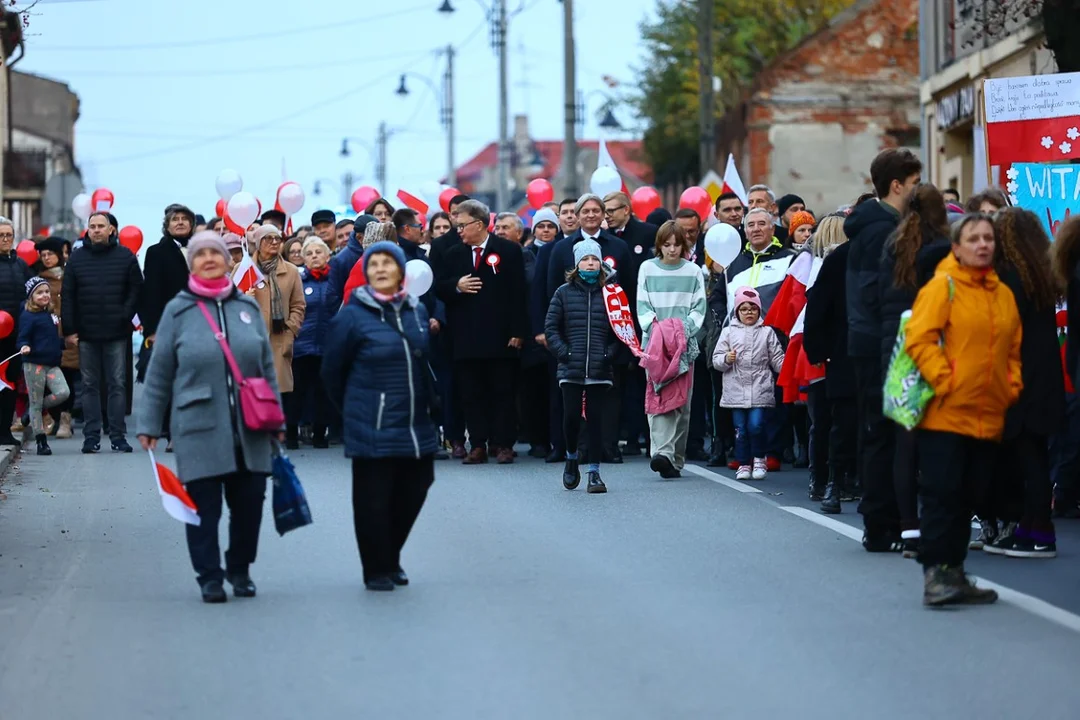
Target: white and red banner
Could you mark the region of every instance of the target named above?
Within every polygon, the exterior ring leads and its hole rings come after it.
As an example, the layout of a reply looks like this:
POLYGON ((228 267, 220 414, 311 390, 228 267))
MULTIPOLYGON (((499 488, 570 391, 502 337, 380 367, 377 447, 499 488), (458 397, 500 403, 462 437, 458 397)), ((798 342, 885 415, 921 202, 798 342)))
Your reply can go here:
POLYGON ((723 193, 731 192, 736 194, 744 205, 748 205, 748 195, 737 169, 735 161, 734 155, 729 153, 723 179, 723 193))
POLYGON ((610 325, 617 338, 627 346, 635 357, 641 358, 644 354, 637 336, 627 295, 624 289, 617 283, 607 283, 602 288, 610 325))
POLYGON ((173 471, 168 467, 157 462, 154 453, 152 449, 148 452, 158 490, 165 510, 171 517, 184 523, 198 526, 201 522, 196 506, 173 471))
POLYGON ((245 252, 243 259, 237 265, 232 274, 232 279, 238 290, 244 294, 266 279, 264 275, 254 263, 250 255, 245 252))

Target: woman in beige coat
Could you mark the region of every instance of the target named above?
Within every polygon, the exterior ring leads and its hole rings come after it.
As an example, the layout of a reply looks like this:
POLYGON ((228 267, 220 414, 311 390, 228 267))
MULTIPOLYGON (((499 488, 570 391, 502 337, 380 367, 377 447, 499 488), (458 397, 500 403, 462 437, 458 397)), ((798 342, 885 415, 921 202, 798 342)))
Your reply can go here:
MULTIPOLYGON (((306 310, 302 280, 297 268, 282 257, 283 238, 280 230, 274 225, 262 225, 254 232, 256 250, 253 260, 264 276, 264 280, 257 284, 248 294, 254 297, 261 309, 263 320, 269 333, 278 386, 283 396, 293 390, 292 363, 293 343, 302 326, 306 310)), ((288 438, 290 447, 294 445, 293 438, 288 438)))

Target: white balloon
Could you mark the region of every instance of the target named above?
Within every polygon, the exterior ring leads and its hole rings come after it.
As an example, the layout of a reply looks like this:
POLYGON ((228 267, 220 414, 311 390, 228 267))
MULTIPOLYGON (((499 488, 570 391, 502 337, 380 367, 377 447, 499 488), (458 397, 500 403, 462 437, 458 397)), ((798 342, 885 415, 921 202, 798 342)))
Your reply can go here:
POLYGON ((290 182, 283 185, 279 192, 277 200, 283 210, 287 215, 292 216, 296 215, 304 205, 305 199, 304 193, 300 185, 294 182, 290 182))
POLYGON ((705 237, 705 246, 706 252, 712 261, 726 268, 739 254, 741 247, 741 239, 739 233, 733 226, 721 222, 709 229, 705 237))
POLYGON ((443 189, 442 185, 436 181, 430 181, 422 183, 419 187, 420 198, 428 204, 430 213, 433 208, 437 211, 441 209, 439 205, 439 197, 443 189))
POLYGON ((227 202, 227 211, 233 222, 240 226, 245 228, 252 224, 258 217, 259 207, 258 200, 250 193, 245 191, 241 191, 234 194, 227 202))
POLYGON ((590 187, 593 194, 603 197, 610 193, 615 192, 620 190, 622 186, 622 180, 619 174, 615 169, 608 167, 598 167, 591 176, 590 187))
POLYGON ((216 181, 216 189, 221 199, 229 202, 233 196, 241 191, 243 187, 243 182, 241 177, 237 171, 230 169, 225 169, 220 172, 216 181))
POLYGON ((408 294, 414 298, 418 298, 429 291, 433 283, 433 275, 432 270, 429 264, 423 260, 415 259, 407 262, 405 270, 405 280, 404 285, 408 294))
POLYGON ((78 219, 85 223, 88 219, 92 212, 92 199, 91 195, 84 192, 76 195, 72 202, 72 211, 78 219))

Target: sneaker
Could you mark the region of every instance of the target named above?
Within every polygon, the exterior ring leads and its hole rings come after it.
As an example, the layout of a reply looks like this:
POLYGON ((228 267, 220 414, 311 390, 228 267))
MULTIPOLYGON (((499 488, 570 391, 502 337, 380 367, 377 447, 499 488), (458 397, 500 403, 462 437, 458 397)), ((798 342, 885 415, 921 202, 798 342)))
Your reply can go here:
POLYGON ((752 480, 763 480, 766 478, 768 471, 765 458, 755 458, 753 466, 752 475, 752 480))
POLYGON ((94 441, 88 440, 84 442, 82 449, 82 454, 94 454, 100 451, 100 444, 94 441))
POLYGON ((1009 557, 1020 558, 1056 558, 1056 542, 1052 542, 1046 543, 1037 541, 1031 538, 1015 538, 1011 547, 1004 550, 1004 554, 1009 557))
POLYGON ((891 532, 886 532, 882 533, 865 530, 862 539, 862 545, 867 552, 874 553, 899 553, 904 551, 903 542, 898 534, 891 532))
POLYGON ((752 472, 751 470, 751 466, 747 465, 740 465, 737 470, 736 475, 737 480, 743 481, 751 479, 752 472))
POLYGON ((902 556, 907 559, 918 559, 919 551, 919 538, 908 538, 906 539, 902 539, 902 556))
POLYGON ((1007 551, 1015 546, 1021 539, 1016 536, 1015 533, 1018 524, 1015 522, 1010 522, 1005 524, 995 541, 989 544, 984 544, 982 549, 986 553, 1000 555, 1007 555, 1007 551))
POLYGON ((111 442, 111 448, 113 452, 128 453, 132 453, 134 448, 124 439, 123 438, 111 442))
POLYGON ((982 550, 987 545, 989 545, 996 541, 999 533, 996 521, 988 521, 980 520, 981 530, 979 535, 969 543, 969 549, 974 550, 982 550))

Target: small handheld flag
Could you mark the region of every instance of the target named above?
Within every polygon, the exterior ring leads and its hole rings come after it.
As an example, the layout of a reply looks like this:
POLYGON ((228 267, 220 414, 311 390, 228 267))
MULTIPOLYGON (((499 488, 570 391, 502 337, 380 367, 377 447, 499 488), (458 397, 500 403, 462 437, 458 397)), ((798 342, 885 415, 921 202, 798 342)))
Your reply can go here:
POLYGON ((14 391, 16 389, 16 385, 12 382, 8 380, 7 375, 8 368, 10 361, 19 356, 22 353, 16 353, 0 362, 0 392, 6 389, 14 391))
POLYGON ((154 451, 148 451, 158 489, 161 496, 164 508, 171 517, 185 523, 198 526, 201 522, 196 506, 173 471, 166 466, 156 462, 154 451))

